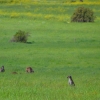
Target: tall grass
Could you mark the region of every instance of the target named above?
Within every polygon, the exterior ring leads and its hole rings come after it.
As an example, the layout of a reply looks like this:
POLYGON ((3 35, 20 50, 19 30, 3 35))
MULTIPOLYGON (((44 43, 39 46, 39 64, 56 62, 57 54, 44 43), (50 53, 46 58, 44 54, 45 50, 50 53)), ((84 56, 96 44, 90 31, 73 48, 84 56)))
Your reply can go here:
POLYGON ((97 17, 96 21, 93 23, 70 23, 70 17, 77 5, 62 5, 48 4, 48 5, 41 3, 42 4, 36 3, 33 5, 27 5, 23 4, 21 5, 12 3, 11 5, 7 4, 2 4, 0 7, 0 41, 1 39, 0 46, 0 66, 5 65, 5 72, 0 74, 0 100, 99 100, 100 96, 99 92, 100 84, 99 86, 100 80, 99 76, 100 74, 100 67, 99 69, 100 63, 100 34, 99 36, 100 31, 99 28, 100 24, 99 17, 100 19, 99 9, 98 11, 99 5, 84 5, 93 8, 97 17), (22 30, 31 33, 27 43, 14 43, 10 41, 13 36, 18 30, 22 30), (75 82, 76 87, 70 87, 67 82, 67 76, 71 74, 75 82), (32 74, 28 74, 24 71, 27 66, 31 66, 35 72, 32 74), (18 74, 12 74, 15 70, 18 74))

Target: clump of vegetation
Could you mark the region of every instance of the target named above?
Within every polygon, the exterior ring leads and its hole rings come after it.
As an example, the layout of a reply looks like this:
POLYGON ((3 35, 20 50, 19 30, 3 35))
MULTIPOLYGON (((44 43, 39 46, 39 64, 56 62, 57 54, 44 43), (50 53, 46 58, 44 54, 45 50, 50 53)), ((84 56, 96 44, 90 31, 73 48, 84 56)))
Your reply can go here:
POLYGON ((71 2, 76 2, 76 0, 71 0, 71 2))
POLYGON ((83 2, 83 0, 80 0, 80 2, 83 2))
POLYGON ((26 43, 28 39, 29 33, 27 33, 21 30, 20 30, 17 32, 16 33, 13 37, 11 41, 12 42, 19 42, 26 43))
POLYGON ((94 22, 95 17, 94 14, 94 13, 91 9, 83 7, 78 7, 73 14, 71 18, 71 21, 74 22, 94 22))

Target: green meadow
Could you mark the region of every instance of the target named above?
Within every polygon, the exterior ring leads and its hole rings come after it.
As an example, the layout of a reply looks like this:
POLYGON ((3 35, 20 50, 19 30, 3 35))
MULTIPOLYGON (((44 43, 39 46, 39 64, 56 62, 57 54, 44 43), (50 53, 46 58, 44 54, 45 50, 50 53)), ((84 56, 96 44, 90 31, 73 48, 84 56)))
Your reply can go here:
POLYGON ((1 0, 0 3, 0 68, 3 64, 5 67, 5 72, 0 73, 0 100, 100 100, 100 42, 100 1, 98 0, 92 1, 94 0, 84 0, 83 3, 76 0, 76 2, 72 2, 64 0, 54 0, 56 1, 43 0, 37 1, 37 0, 29 2, 31 0, 27 0, 19 2, 15 0, 9 0, 5 1, 1 0), (70 19, 75 9, 80 6, 83 6, 91 8, 93 10, 96 17, 95 21, 92 23, 71 23, 70 19), (15 34, 19 30, 21 30, 30 33, 27 43, 18 43, 10 41, 15 34), (75 83, 75 87, 68 85, 68 80, 66 76, 71 75, 75 83), (33 67, 34 73, 26 73, 24 69, 29 66, 33 67), (16 72, 19 74, 12 74, 12 72, 16 72))

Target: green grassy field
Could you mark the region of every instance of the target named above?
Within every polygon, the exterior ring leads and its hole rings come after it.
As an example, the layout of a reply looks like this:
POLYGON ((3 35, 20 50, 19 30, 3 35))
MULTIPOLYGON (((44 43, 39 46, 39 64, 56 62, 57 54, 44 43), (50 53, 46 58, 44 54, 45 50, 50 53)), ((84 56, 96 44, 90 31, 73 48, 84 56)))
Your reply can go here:
POLYGON ((1 39, 0 46, 0 66, 5 65, 5 72, 0 74, 0 100, 99 100, 100 98, 100 68, 100 28, 99 30, 100 24, 100 13, 98 4, 84 5, 85 6, 93 9, 96 16, 95 22, 91 23, 71 23, 70 18, 74 11, 80 4, 76 5, 76 4, 69 5, 69 4, 62 4, 45 3, 47 4, 41 3, 37 3, 29 5, 9 4, 4 4, 0 5, 0 41, 1 39), (10 42, 13 36, 18 30, 22 30, 31 33, 27 43, 18 43, 10 42), (67 77, 68 75, 72 75, 76 85, 75 87, 69 87, 67 77), (31 66, 35 72, 32 74, 26 74, 25 70, 27 66, 31 66), (15 70, 18 74, 12 74, 15 70))

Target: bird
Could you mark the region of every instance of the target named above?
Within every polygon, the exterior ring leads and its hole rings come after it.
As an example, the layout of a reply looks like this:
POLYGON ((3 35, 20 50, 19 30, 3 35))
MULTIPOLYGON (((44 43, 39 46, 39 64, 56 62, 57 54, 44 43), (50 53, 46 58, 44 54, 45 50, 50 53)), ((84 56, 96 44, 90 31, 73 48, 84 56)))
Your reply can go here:
POLYGON ((72 78, 72 76, 68 76, 67 79, 68 77, 68 84, 72 86, 75 86, 75 84, 72 78))

